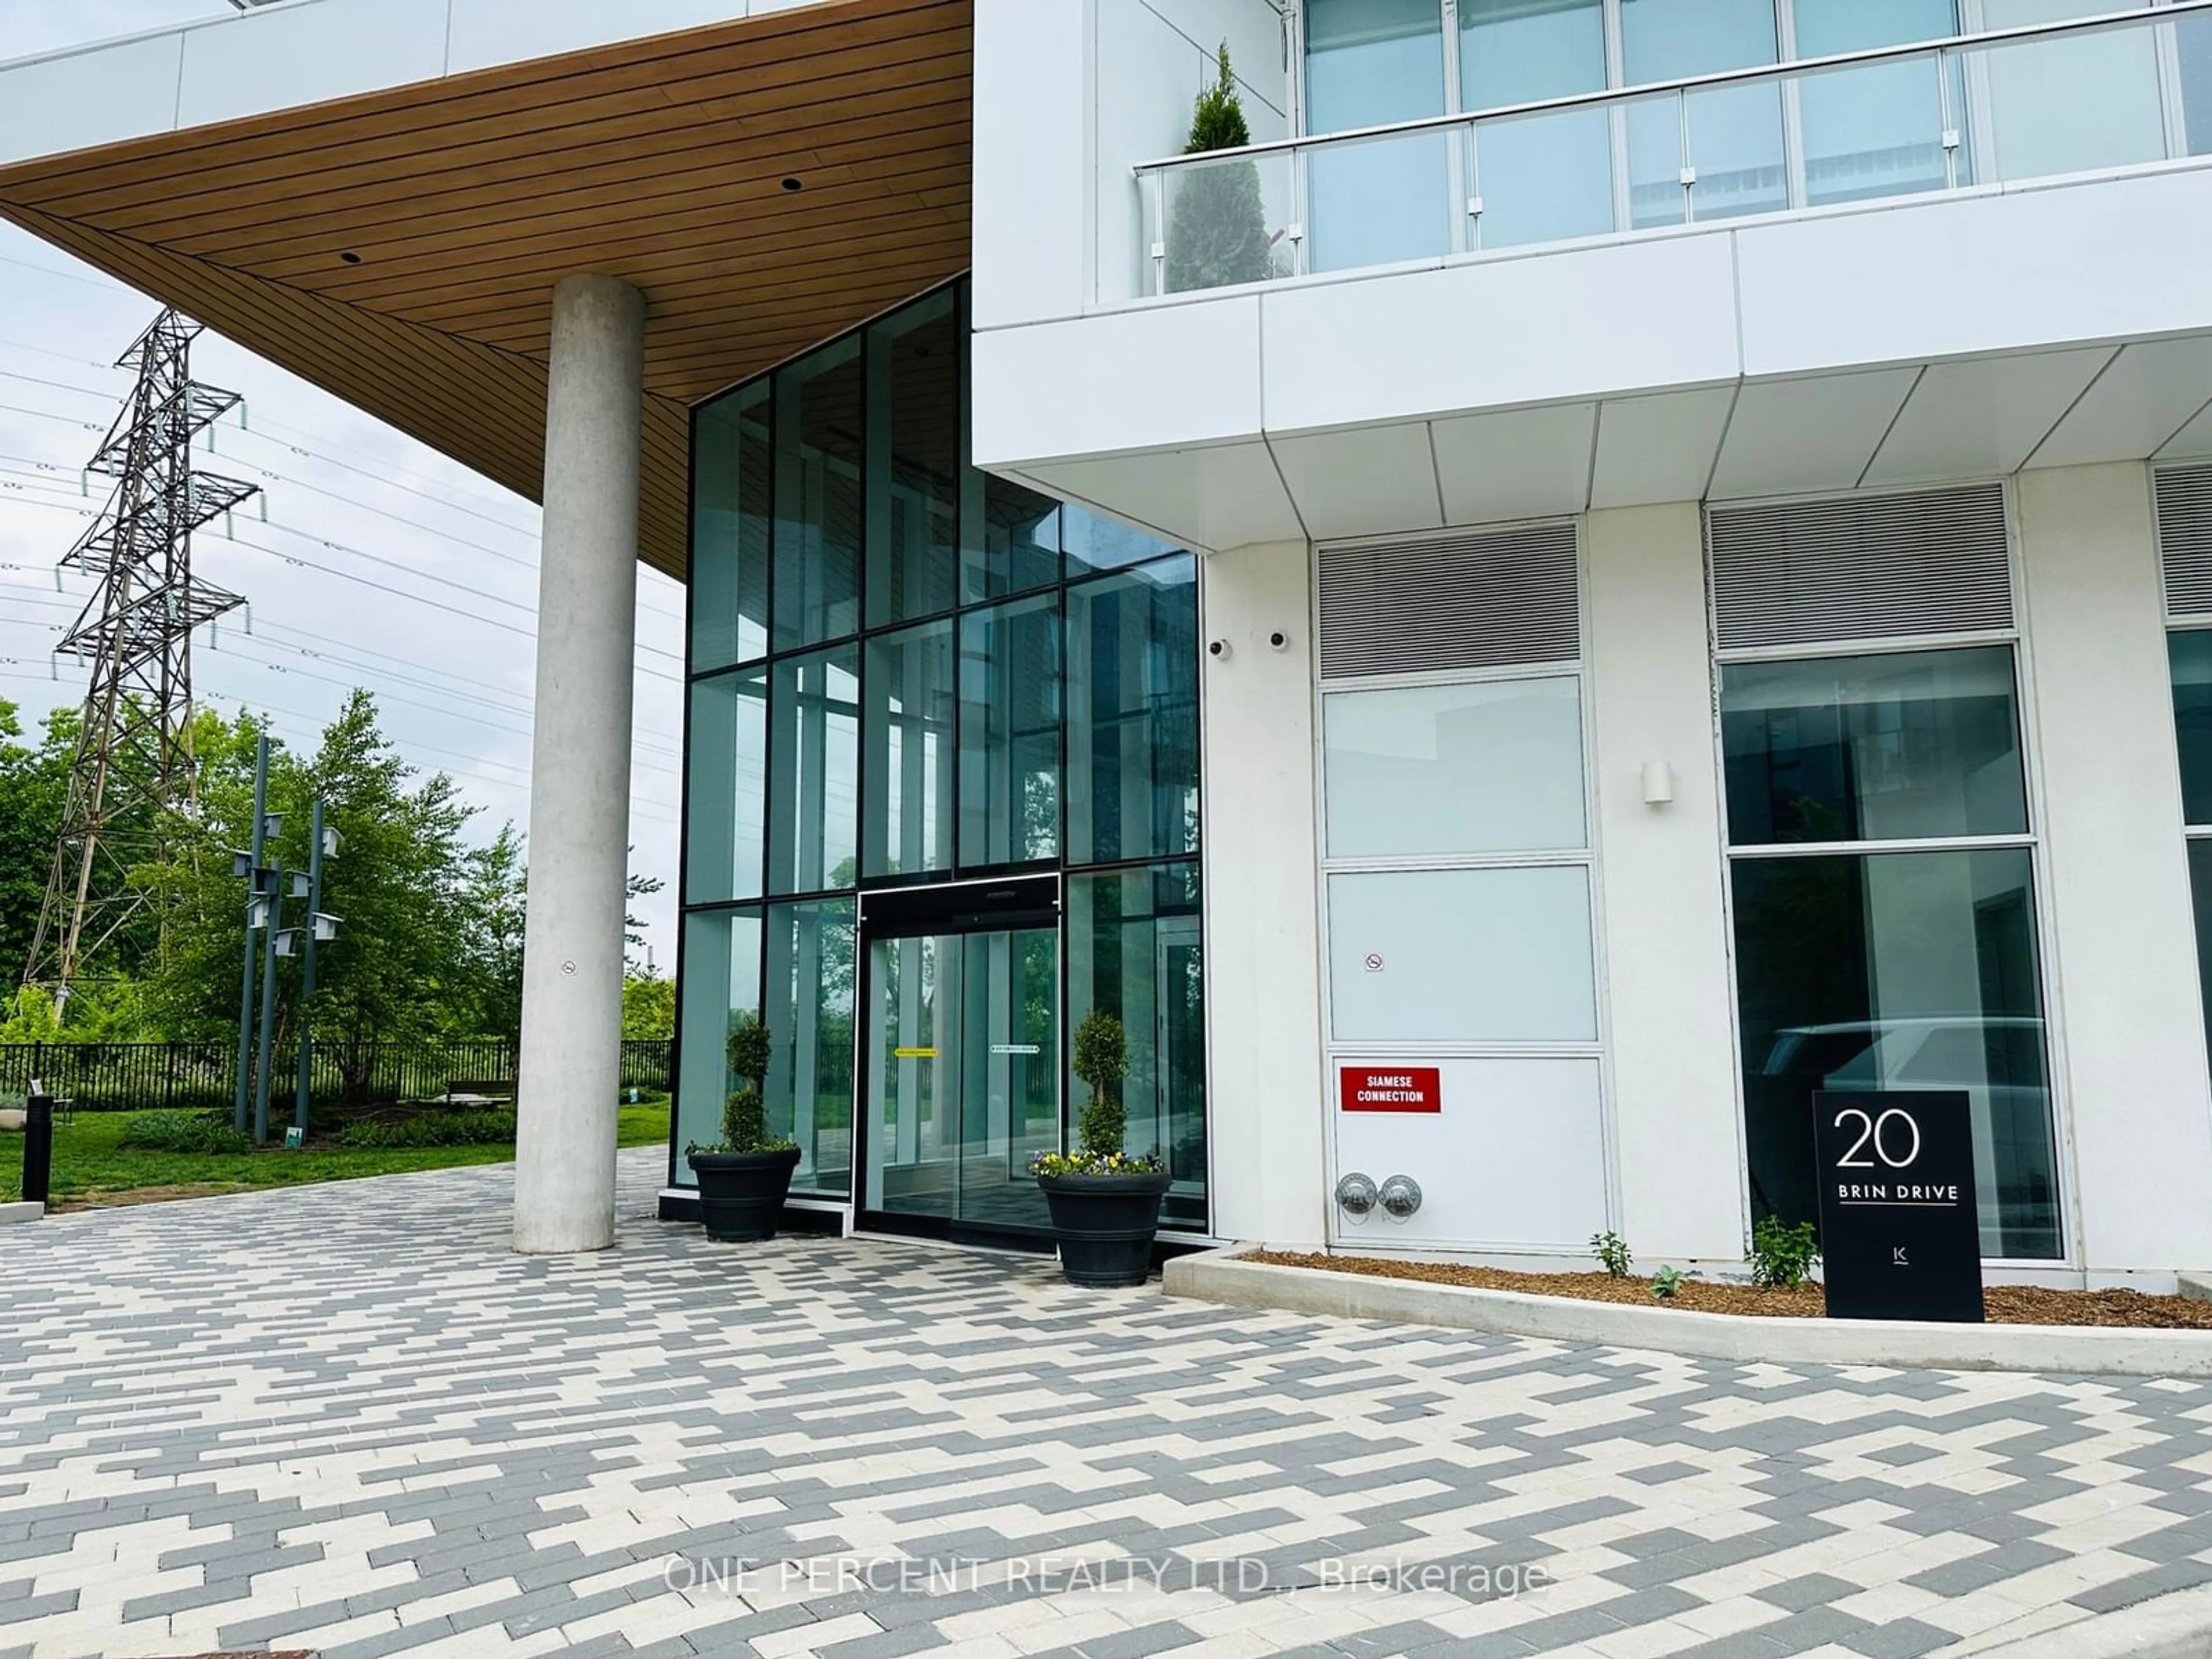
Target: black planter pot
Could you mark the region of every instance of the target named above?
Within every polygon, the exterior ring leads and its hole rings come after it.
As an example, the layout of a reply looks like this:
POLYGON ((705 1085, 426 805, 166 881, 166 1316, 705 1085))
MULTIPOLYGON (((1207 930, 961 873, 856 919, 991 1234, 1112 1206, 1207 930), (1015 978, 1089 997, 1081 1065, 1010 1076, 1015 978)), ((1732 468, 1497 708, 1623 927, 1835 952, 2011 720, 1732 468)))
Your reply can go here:
POLYGON ((1100 1175, 1038 1176, 1038 1183, 1047 1200, 1058 1241, 1064 1276, 1072 1284, 1090 1287, 1140 1286, 1148 1278, 1160 1200, 1170 1186, 1170 1175, 1160 1172, 1100 1175))
POLYGON ((774 1238, 799 1153, 796 1147, 782 1151, 743 1153, 693 1151, 686 1157, 698 1180, 702 1216, 708 1238, 720 1242, 763 1241, 774 1238))

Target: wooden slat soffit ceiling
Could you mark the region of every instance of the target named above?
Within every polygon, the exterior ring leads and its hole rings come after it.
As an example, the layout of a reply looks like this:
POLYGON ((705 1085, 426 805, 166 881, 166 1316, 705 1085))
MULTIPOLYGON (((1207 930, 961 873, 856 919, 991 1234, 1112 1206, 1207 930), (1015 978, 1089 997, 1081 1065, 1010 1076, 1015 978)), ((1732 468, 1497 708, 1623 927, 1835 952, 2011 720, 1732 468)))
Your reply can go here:
POLYGON ((972 0, 825 0, 778 13, 0 167, 0 214, 526 496, 540 496, 550 289, 562 276, 588 270, 626 278, 648 299, 642 558, 672 576, 684 574, 688 405, 965 269, 969 241, 972 0))

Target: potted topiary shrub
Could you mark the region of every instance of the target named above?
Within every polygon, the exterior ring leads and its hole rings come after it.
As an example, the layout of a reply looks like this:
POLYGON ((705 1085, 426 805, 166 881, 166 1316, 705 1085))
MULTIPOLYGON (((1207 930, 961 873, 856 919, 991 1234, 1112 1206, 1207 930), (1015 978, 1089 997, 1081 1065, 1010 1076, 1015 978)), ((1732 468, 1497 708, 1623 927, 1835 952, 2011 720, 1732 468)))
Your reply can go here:
MULTIPOLYGON (((1166 245, 1166 290, 1184 293, 1267 280, 1276 275, 1274 250, 1267 230, 1260 171, 1254 161, 1208 162, 1170 170, 1167 182, 1170 198, 1166 245)), ((1217 82, 1198 95, 1184 154, 1190 155, 1240 149, 1251 144, 1250 132, 1237 91, 1226 42, 1218 51, 1217 82)))
POLYGON ((1125 1152, 1126 1112, 1119 1091, 1128 1070, 1125 1033, 1118 1018, 1099 1010, 1085 1018, 1076 1036, 1073 1070, 1091 1091, 1079 1120, 1080 1147, 1075 1152, 1040 1154, 1031 1166, 1050 1210, 1065 1277, 1072 1284, 1098 1287, 1141 1285, 1148 1276, 1160 1202, 1172 1179, 1156 1156, 1133 1158, 1125 1152))
POLYGON ((740 1085, 725 1101, 720 1145, 688 1146, 687 1159, 697 1177, 704 1227, 708 1239, 723 1242, 768 1240, 775 1237, 800 1151, 796 1143, 768 1135, 763 1090, 770 1053, 769 1033, 759 1019, 748 1012, 727 1038, 727 1071, 740 1085))

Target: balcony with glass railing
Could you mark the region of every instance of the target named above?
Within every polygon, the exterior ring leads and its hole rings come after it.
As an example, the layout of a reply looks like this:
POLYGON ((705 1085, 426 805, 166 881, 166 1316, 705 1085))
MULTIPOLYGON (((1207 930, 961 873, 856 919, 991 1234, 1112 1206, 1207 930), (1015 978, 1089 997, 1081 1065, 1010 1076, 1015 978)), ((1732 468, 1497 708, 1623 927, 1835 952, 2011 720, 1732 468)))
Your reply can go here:
POLYGON ((2173 0, 2155 7, 1866 51, 1145 163, 1134 169, 1148 255, 1141 292, 1157 297, 1414 263, 1427 264, 1797 211, 1968 191, 2212 156, 2212 0, 2173 0))

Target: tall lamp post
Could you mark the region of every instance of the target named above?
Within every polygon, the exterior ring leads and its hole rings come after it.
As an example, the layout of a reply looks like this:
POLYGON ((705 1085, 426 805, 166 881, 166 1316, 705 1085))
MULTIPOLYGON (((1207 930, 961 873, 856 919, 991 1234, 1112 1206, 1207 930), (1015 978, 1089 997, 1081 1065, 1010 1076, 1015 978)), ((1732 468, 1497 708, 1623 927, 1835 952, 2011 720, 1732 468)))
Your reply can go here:
POLYGON ((337 856, 341 838, 337 830, 325 823, 325 803, 319 798, 314 803, 306 893, 310 906, 307 927, 288 929, 276 936, 276 955, 289 957, 298 951, 303 961, 298 1010, 299 1048, 294 1126, 303 1143, 309 1126, 312 1057, 312 1035, 308 1014, 315 988, 318 945, 335 939, 340 919, 323 913, 323 867, 325 858, 337 856))
POLYGON ((234 1130, 242 1137, 248 1130, 257 951, 255 932, 267 925, 274 911, 275 890, 264 887, 262 861, 268 837, 277 832, 282 817, 266 811, 270 740, 264 732, 257 741, 253 810, 250 850, 234 853, 234 873, 247 882, 246 924, 243 957, 234 1097, 234 1130))

